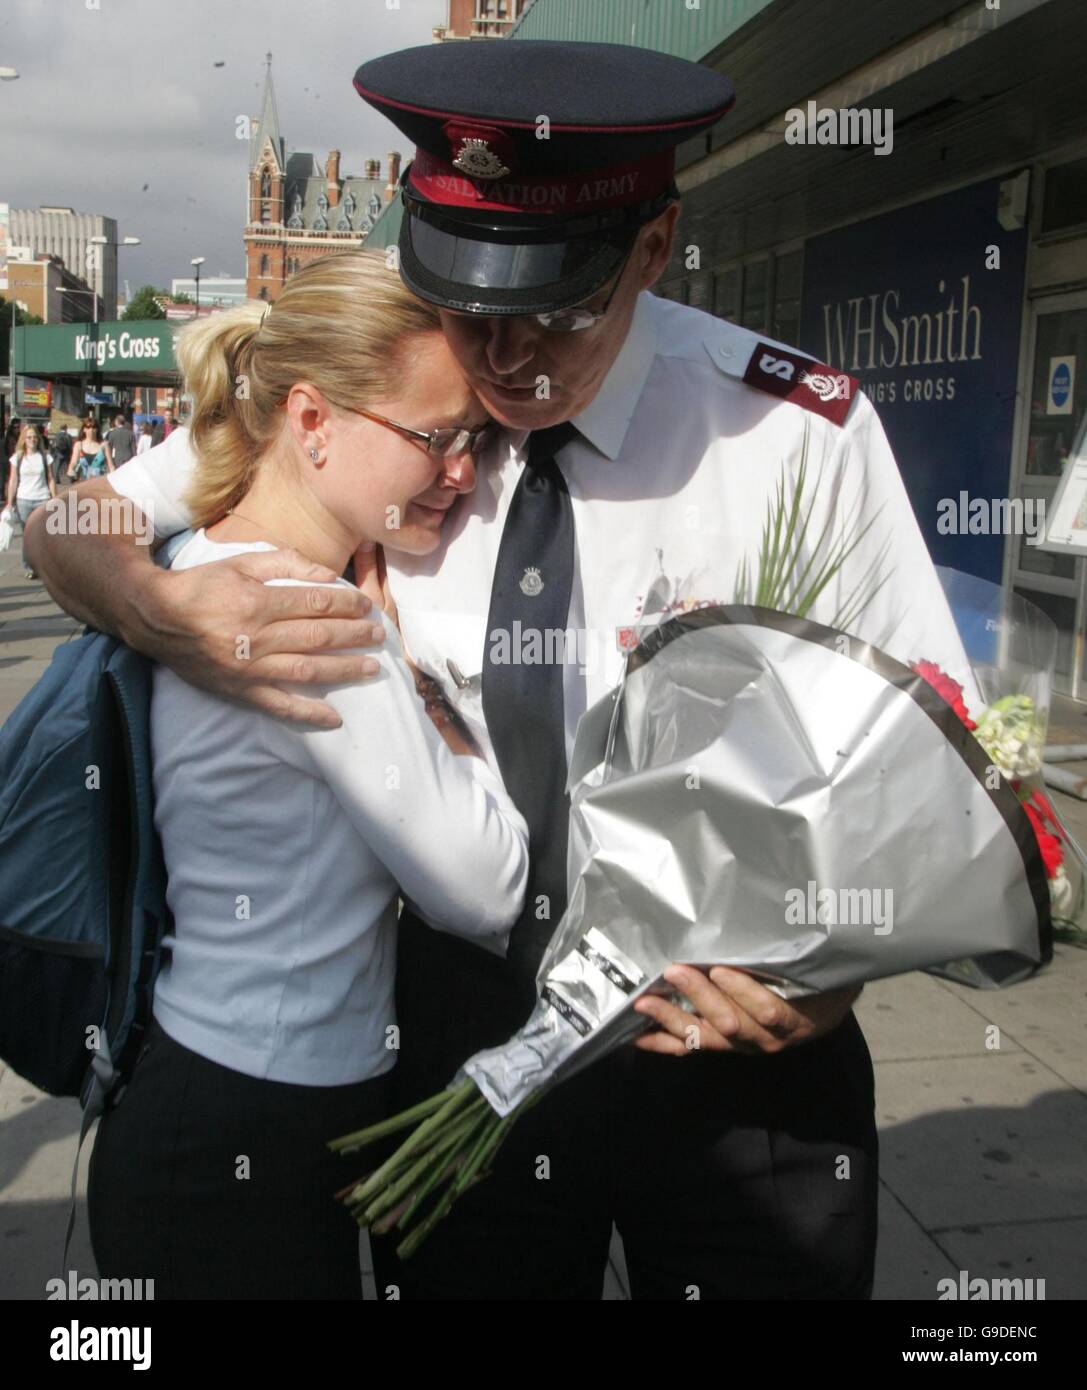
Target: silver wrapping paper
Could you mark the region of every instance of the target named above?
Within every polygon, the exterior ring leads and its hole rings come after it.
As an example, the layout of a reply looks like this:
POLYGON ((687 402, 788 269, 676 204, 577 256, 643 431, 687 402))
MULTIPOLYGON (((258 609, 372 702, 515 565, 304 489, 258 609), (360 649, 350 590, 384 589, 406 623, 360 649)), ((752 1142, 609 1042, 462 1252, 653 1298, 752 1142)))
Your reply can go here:
POLYGON ((1036 841, 1017 798, 941 698, 904 666, 875 649, 815 623, 735 605, 703 609, 663 623, 643 637, 616 692, 583 716, 571 761, 570 897, 537 973, 538 1004, 524 1027, 505 1045, 476 1054, 462 1069, 503 1116, 542 1084, 565 1077, 643 1031, 647 1021, 630 1006, 645 991, 673 992, 660 976, 669 963, 728 964, 753 973, 788 997, 993 953, 1026 974, 1040 962, 1049 925, 1049 898, 1036 841))

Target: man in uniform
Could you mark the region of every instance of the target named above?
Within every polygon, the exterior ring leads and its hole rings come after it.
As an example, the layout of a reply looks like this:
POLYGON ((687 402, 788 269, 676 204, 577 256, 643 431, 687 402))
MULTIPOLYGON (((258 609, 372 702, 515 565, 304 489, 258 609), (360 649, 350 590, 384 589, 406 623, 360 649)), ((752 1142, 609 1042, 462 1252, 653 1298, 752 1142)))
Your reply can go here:
MULTIPOLYGON (((531 828, 534 874, 505 961, 403 915, 398 957, 399 1099, 406 1103, 444 1086, 473 1050, 503 1041, 530 1013, 536 963, 566 904, 567 758, 579 715, 613 685, 651 586, 672 605, 732 599, 739 560, 754 558, 767 506, 780 480, 792 487, 805 461, 814 491, 811 529, 848 521, 862 532, 849 572, 881 571, 885 582, 856 625, 858 634, 903 656, 951 663, 958 646, 933 570, 877 417, 855 383, 792 348, 648 293, 671 258, 678 205, 673 176, 675 146, 709 128, 733 103, 730 83, 704 67, 630 46, 509 41, 409 49, 365 64, 354 79, 358 91, 418 145, 404 179, 400 271, 413 292, 440 306, 445 335, 472 387, 507 431, 449 523, 443 551, 421 560, 389 555, 389 579, 407 645, 494 758, 531 828), (561 664, 497 659, 494 635, 573 630, 573 656, 561 664)), ((376 1241, 378 1289, 418 1298, 599 1298, 613 1221, 622 1233, 634 1298, 868 1298, 875 1251, 877 1159, 871 1062, 846 990, 789 1003, 737 971, 678 969, 672 980, 693 1011, 654 1000, 644 1005, 652 1031, 559 1087, 516 1124, 488 1180, 471 1189, 406 1267, 376 1241)), ((62 603, 201 683, 291 717, 323 718, 322 708, 274 688, 293 675, 315 601, 324 606, 323 645, 360 643, 359 618, 339 592, 277 588, 254 595, 254 579, 313 572, 282 553, 163 576, 113 537, 77 537, 62 548, 39 533, 33 559, 62 603), (236 631, 253 633, 252 659, 240 673, 229 654, 236 631), (212 569, 220 619, 208 615, 212 569)), ((160 534, 186 524, 177 502, 190 461, 181 431, 109 480, 136 500, 153 500, 160 534)), ((347 658, 310 653, 316 679, 358 676, 347 658)), ((825 592, 825 617, 844 596, 845 574, 825 592)))

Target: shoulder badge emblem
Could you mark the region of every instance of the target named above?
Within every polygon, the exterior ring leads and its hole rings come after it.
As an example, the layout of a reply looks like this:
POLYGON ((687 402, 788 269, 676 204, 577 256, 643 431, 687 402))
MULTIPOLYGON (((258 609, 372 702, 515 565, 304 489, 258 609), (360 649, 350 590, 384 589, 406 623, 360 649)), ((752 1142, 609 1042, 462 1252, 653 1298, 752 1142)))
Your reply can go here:
POLYGON ((860 384, 857 379, 797 353, 760 341, 751 354, 743 379, 747 384, 775 395, 822 416, 841 426, 844 422, 860 384))

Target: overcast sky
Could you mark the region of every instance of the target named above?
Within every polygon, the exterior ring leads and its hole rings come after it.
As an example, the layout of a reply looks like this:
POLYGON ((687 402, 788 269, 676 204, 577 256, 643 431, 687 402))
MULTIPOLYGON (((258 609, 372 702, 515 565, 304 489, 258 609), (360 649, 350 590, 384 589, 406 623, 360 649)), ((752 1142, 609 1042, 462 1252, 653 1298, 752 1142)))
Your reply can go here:
POLYGON ((0 201, 22 209, 54 204, 116 218, 119 236, 138 235, 142 246, 119 252, 119 291, 149 283, 166 288, 174 277, 192 276, 191 258, 204 255, 203 275, 244 275, 243 232, 246 214, 248 144, 235 136, 237 116, 260 113, 266 54, 270 50, 281 130, 289 149, 312 151, 322 163, 331 147, 342 150, 341 174, 362 174, 365 157, 380 157, 384 177, 388 150, 400 149, 406 162, 412 152, 401 134, 358 97, 351 84, 356 67, 368 58, 431 40, 432 28, 446 20, 445 0, 276 0, 0 0, 0 66, 18 69, 19 80, 0 83, 0 201))

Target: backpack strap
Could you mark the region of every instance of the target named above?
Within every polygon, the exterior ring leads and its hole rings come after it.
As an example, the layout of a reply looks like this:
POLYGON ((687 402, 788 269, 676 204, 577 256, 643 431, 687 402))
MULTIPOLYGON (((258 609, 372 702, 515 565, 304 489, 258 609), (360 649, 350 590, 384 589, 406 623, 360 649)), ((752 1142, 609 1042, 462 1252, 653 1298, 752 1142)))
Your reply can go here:
POLYGON ((61 1270, 67 1272, 70 1245, 75 1226, 77 1211, 77 1188, 80 1159, 83 1143, 94 1122, 104 1113, 106 1101, 117 1079, 117 1074, 110 1056, 108 1041, 103 1031, 98 1049, 92 1057, 90 1082, 83 1107, 81 1124, 73 1166, 71 1183, 69 1211, 65 1234, 61 1270))

